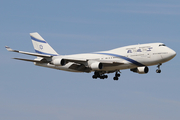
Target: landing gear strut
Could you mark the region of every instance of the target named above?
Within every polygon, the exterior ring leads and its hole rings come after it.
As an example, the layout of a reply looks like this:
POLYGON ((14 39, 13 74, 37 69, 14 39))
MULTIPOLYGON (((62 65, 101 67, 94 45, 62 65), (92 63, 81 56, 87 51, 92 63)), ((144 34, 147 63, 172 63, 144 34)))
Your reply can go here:
POLYGON ((161 73, 161 71, 160 67, 162 64, 161 63, 157 66, 158 68, 156 71, 156 73, 161 73))
POLYGON ((117 77, 120 77, 120 71, 116 71, 115 76, 113 79, 116 80, 120 79, 117 77), (118 72, 119 72, 119 73, 118 74, 118 72))
POLYGON ((103 74, 99 72, 94 72, 94 75, 92 77, 93 79, 97 79, 98 78, 103 79, 108 78, 108 76, 103 74))

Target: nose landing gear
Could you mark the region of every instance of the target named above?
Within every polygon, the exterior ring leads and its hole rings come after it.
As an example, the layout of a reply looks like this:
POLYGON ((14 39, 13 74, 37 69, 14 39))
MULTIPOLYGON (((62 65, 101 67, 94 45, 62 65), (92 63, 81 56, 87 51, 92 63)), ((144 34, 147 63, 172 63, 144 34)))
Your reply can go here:
POLYGON ((156 71, 156 73, 161 73, 161 71, 160 67, 162 64, 161 63, 157 66, 158 68, 156 71))

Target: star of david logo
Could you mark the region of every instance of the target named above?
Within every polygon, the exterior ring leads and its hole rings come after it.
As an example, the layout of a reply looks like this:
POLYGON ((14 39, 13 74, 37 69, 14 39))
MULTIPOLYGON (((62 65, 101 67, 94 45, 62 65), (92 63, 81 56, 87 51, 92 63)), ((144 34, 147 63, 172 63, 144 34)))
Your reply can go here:
POLYGON ((41 46, 40 44, 39 47, 42 51, 43 47, 42 44, 41 46))

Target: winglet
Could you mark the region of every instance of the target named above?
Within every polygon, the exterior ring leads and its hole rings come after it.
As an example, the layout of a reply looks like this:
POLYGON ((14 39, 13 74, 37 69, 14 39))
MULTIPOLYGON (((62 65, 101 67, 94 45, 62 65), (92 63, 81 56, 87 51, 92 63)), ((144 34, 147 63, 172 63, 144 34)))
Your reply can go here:
POLYGON ((5 46, 6 49, 11 52, 16 52, 18 51, 14 50, 7 46, 5 46))

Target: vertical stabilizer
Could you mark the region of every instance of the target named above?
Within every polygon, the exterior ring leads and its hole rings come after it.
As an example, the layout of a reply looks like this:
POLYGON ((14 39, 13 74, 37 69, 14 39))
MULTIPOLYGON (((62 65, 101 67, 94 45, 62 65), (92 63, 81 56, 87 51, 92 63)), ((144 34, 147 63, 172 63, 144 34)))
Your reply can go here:
POLYGON ((48 55, 57 56, 58 54, 44 39, 36 32, 34 33, 30 33, 30 35, 34 48, 36 53, 44 54, 48 55))

